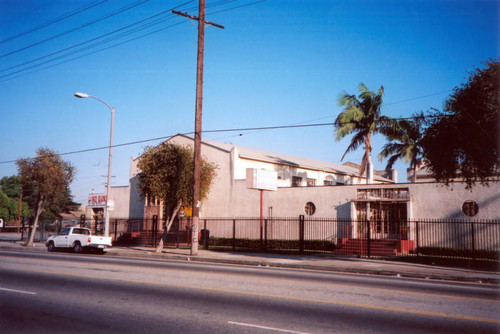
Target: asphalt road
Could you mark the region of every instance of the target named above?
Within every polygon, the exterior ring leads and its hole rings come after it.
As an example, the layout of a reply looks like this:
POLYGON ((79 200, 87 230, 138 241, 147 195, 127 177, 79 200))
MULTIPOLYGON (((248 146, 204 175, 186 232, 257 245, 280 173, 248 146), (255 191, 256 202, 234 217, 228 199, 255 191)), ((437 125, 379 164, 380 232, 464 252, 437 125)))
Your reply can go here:
POLYGON ((227 265, 182 261, 139 259, 60 253, 30 253, 32 252, 0 251, 0 328, 2 333, 35 332, 66 332, 99 333, 103 332, 138 333, 399 333, 500 333, 500 291, 497 286, 471 283, 446 282, 313 271, 227 265))

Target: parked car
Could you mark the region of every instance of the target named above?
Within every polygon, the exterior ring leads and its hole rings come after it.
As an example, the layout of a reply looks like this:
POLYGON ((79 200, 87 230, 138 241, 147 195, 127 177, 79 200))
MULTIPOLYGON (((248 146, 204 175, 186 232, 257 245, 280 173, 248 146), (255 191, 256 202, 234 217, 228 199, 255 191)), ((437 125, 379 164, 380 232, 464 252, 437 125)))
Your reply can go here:
POLYGON ((92 236, 90 229, 78 227, 68 227, 57 235, 49 237, 46 242, 46 245, 49 252, 55 251, 57 249, 71 249, 76 253, 80 253, 85 250, 96 250, 100 252, 105 252, 108 248, 112 246, 112 241, 111 237, 96 236, 92 236))

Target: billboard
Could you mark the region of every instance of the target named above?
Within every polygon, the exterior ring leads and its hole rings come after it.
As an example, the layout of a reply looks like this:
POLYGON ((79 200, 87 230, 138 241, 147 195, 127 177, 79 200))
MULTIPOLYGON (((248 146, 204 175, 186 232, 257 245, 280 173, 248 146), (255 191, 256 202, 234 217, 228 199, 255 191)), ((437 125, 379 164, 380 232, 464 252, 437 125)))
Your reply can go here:
POLYGON ((246 173, 246 179, 247 187, 249 188, 263 190, 269 190, 273 191, 277 190, 277 178, 278 180, 277 172, 261 169, 247 168, 246 173))
POLYGON ((88 197, 88 201, 87 206, 90 208, 105 208, 106 206, 106 195, 104 194, 89 194, 88 197))

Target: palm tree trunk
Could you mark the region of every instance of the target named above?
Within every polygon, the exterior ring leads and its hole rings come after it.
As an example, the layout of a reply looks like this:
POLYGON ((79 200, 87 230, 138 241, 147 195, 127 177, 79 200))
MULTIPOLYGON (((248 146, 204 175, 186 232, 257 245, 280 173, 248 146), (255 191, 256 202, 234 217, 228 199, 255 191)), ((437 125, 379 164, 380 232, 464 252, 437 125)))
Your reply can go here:
POLYGON ((373 169, 371 157, 372 146, 371 143, 371 137, 369 132, 366 136, 365 144, 366 164, 366 183, 368 184, 372 184, 373 182, 373 169))

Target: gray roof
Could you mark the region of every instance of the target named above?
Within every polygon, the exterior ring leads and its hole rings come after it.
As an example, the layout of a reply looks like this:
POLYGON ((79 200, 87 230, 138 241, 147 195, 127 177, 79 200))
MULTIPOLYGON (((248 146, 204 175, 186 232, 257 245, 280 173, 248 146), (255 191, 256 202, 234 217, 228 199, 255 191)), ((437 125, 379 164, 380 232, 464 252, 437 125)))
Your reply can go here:
MULTIPOLYGON (((307 169, 327 172, 352 176, 359 177, 359 169, 346 165, 344 165, 304 158, 278 153, 266 151, 225 143, 218 142, 212 140, 202 139, 202 143, 230 153, 233 148, 237 149, 239 157, 249 159, 296 167, 307 169)), ((374 179, 383 182, 394 182, 387 178, 374 174, 374 179)), ((192 140, 194 138, 184 135, 179 135, 192 140)))

